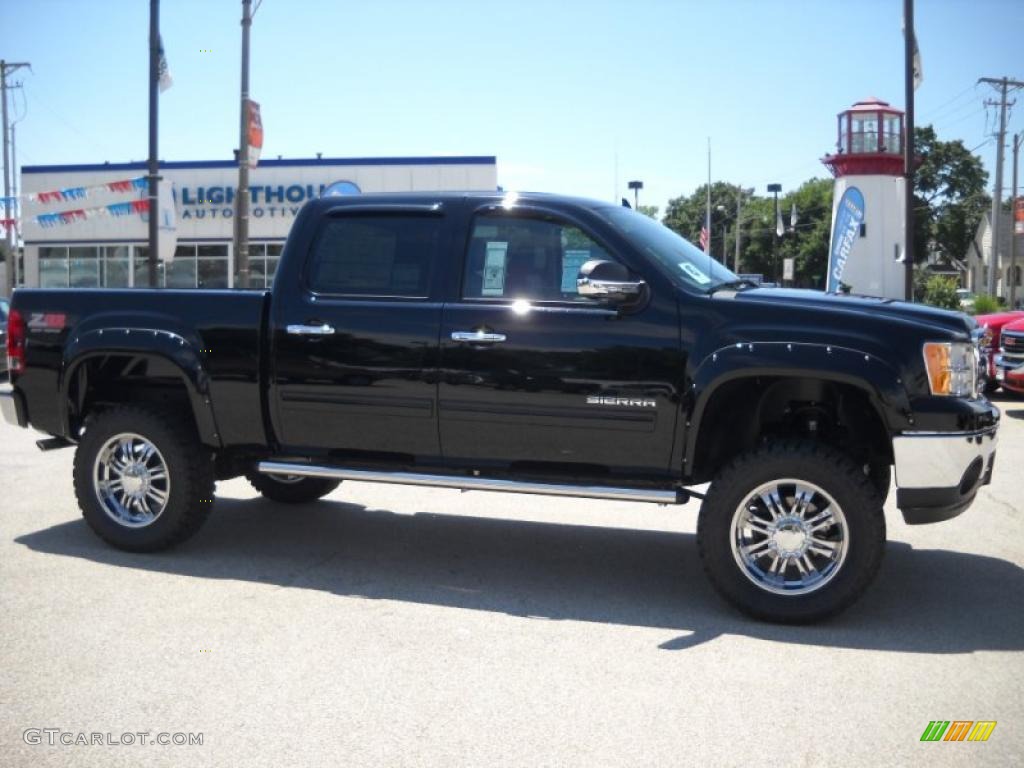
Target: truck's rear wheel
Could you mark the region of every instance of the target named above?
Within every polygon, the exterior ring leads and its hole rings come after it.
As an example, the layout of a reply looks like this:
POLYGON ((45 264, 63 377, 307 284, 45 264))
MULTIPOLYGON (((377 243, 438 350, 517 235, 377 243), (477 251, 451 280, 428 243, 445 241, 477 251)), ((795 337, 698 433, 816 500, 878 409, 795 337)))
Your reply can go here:
POLYGON ((266 474, 252 470, 246 473, 246 477, 252 486, 265 497, 274 501, 285 503, 306 503, 314 501, 330 493, 339 486, 340 481, 291 475, 266 474))
POLYGON ((764 620, 794 623, 819 620, 843 611, 865 591, 879 569, 884 550, 885 530, 883 503, 871 478, 847 456, 822 444, 782 441, 739 456, 721 471, 704 500, 698 522, 698 546, 704 567, 713 585, 724 597, 746 613, 764 620))
POLYGON ((103 539, 117 548, 139 552, 161 550, 185 540, 199 529, 207 517, 213 501, 214 471, 209 452, 200 444, 193 430, 158 410, 140 406, 120 406, 97 414, 89 420, 74 457, 74 486, 79 505, 88 524, 103 539))

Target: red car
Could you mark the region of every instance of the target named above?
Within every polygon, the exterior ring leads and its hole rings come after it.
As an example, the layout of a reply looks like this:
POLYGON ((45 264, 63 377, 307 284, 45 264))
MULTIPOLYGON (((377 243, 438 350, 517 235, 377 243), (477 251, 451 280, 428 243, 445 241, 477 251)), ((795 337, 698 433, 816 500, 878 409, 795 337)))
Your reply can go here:
POLYGON ((1003 326, 1001 337, 1001 351, 995 362, 997 367, 996 377, 1004 388, 1019 395, 1024 395, 1024 318, 1003 326))
POLYGON ((1001 383, 997 380, 996 359, 1000 354, 1002 343, 1002 333, 1007 325, 1024 320, 1024 311, 1004 311, 985 315, 979 315, 975 318, 979 327, 985 329, 984 335, 981 342, 982 348, 987 357, 987 366, 986 377, 989 383, 989 390, 995 390, 1001 383))

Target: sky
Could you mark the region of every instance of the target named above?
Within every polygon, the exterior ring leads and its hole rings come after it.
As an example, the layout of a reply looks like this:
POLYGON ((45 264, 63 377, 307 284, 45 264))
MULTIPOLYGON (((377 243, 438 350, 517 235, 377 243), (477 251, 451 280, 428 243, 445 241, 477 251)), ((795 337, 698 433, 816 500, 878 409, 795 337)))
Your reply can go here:
MULTIPOLYGON (((261 0, 252 25, 251 94, 261 105, 265 157, 351 157, 495 155, 502 188, 566 193, 613 200, 629 195, 628 180, 644 181, 640 202, 665 207, 667 199, 695 191, 707 179, 707 146, 710 139, 712 178, 754 188, 759 195, 771 181, 790 191, 808 178, 828 176, 819 159, 835 148, 836 114, 867 95, 903 108, 902 0, 635 0, 628 2, 437 0, 261 0)), ((148 3, 144 0, 0 0, 0 57, 33 65, 10 78, 24 87, 9 94, 10 117, 16 120, 18 165, 144 160, 148 152, 148 3)), ((933 124, 942 140, 961 139, 994 171, 996 110, 983 104, 996 93, 978 77, 1024 78, 1024 0, 917 0, 914 14, 925 79, 916 93, 917 125, 933 124)), ((174 85, 160 97, 160 159, 167 160, 230 159, 238 142, 241 2, 237 0, 162 0, 159 21, 174 85)), ((1007 123, 1011 132, 1024 130, 1024 104, 1019 104, 1007 123)), ((1005 187, 1011 182, 1008 150, 1005 187)))

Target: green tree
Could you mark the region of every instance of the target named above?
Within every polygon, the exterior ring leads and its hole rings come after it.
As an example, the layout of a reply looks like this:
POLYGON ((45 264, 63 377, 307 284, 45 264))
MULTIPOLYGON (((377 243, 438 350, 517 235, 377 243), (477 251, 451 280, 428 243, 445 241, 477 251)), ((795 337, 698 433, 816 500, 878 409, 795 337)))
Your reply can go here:
MULTIPOLYGON (((719 181, 711 184, 711 250, 713 257, 721 261, 724 253, 728 254, 728 265, 732 267, 735 239, 735 214, 738 194, 743 194, 745 206, 750 199, 739 186, 719 181), (728 230, 723 243, 723 228, 728 230)), ((701 228, 704 224, 707 202, 707 184, 701 186, 689 196, 680 196, 669 201, 663 221, 665 225, 677 232, 692 243, 699 245, 701 228)))
POLYGON ((926 258, 930 243, 944 256, 960 259, 966 254, 981 218, 992 203, 985 190, 988 176, 979 157, 968 150, 961 140, 940 141, 931 125, 915 128, 915 153, 920 160, 915 175, 915 261, 920 262, 926 258))
POLYGON ((929 278, 925 283, 923 300, 925 304, 945 309, 960 310, 960 304, 956 292, 958 285, 954 278, 936 275, 929 278))
POLYGON ((659 206, 645 205, 639 205, 637 211, 656 220, 658 219, 659 206))

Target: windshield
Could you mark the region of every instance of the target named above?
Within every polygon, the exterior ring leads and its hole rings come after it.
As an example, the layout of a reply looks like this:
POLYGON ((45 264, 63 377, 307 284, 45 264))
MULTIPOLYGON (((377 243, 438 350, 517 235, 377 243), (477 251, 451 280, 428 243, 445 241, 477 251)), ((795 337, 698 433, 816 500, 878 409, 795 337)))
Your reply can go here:
POLYGON ((8 301, 5 299, 0 299, 0 321, 6 321, 8 313, 9 305, 8 301))
POLYGON ((723 265, 670 229, 648 216, 624 207, 608 207, 597 210, 598 214, 637 248, 653 257, 667 268, 674 282, 706 292, 718 285, 735 281, 739 278, 723 265))

